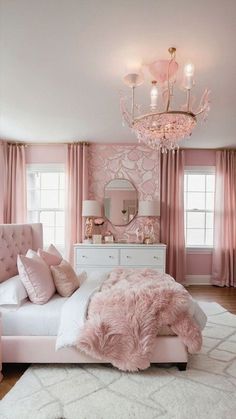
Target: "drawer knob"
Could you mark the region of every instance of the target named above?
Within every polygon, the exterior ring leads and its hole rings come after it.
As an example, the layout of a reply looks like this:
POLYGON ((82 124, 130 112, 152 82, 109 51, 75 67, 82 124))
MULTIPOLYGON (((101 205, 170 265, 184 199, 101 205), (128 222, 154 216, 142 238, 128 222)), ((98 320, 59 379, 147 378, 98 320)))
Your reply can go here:
POLYGON ((154 259, 158 259, 158 256, 154 256, 154 259))
POLYGON ((127 255, 126 257, 127 259, 131 259, 131 256, 127 255))
POLYGON ((82 255, 82 258, 87 258, 87 256, 86 255, 82 255))
POLYGON ((109 258, 111 259, 115 258, 111 255, 109 255, 109 258))

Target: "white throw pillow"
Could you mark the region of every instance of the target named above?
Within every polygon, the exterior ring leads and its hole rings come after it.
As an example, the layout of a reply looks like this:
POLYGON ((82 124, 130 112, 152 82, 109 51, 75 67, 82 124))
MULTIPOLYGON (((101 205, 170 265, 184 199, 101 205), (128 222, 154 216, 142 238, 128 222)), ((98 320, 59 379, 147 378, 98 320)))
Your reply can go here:
POLYGON ((19 306, 28 297, 27 292, 21 280, 19 275, 18 275, 8 279, 0 284, 0 306, 6 305, 10 305, 19 306))

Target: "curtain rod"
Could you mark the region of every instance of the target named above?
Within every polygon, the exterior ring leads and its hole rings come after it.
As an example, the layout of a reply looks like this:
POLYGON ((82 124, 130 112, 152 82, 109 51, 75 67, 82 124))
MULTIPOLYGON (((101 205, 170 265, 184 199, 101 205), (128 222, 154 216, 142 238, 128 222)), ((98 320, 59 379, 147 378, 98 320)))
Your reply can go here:
POLYGON ((90 144, 89 142, 83 141, 66 142, 56 143, 38 143, 34 142, 32 143, 16 141, 7 141, 6 140, 7 144, 20 145, 27 146, 25 147, 32 146, 51 146, 66 145, 70 145, 79 144, 87 146, 91 145, 90 144))
MULTIPOLYGON (((64 142, 58 143, 60 142, 44 143, 32 142, 34 143, 15 141, 6 141, 6 143, 11 144, 29 146, 52 146, 57 145, 55 146, 62 145, 67 145, 80 144, 88 146, 91 145, 116 145, 117 143, 95 143, 84 141, 64 142)), ((236 151, 236 147, 234 148, 230 147, 230 148, 225 147, 211 148, 181 148, 180 146, 180 150, 187 151, 204 151, 202 150, 211 151, 221 151, 225 150, 232 151, 236 151)), ((134 146, 139 144, 135 144, 131 143, 129 144, 124 144, 124 146, 128 145, 132 145, 134 146)), ((122 142, 118 144, 122 145, 122 142)), ((0 142, 1 144, 1 139, 0 142)))

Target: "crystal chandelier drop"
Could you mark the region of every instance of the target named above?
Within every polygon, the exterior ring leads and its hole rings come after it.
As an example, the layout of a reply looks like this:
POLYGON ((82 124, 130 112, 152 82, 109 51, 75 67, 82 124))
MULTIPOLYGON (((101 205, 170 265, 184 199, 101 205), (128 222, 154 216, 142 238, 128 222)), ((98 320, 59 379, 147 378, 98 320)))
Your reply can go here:
POLYGON ((176 48, 169 48, 170 60, 158 60, 149 65, 148 67, 153 79, 150 95, 151 102, 149 112, 141 112, 141 106, 135 103, 135 89, 144 82, 144 77, 141 71, 137 71, 126 75, 123 80, 126 85, 131 88, 132 92, 131 98, 126 97, 121 92, 120 105, 123 119, 135 134, 139 141, 144 143, 153 148, 158 149, 165 153, 168 150, 174 150, 179 148, 179 144, 182 139, 190 137, 197 123, 198 116, 205 121, 210 108, 209 96, 210 92, 207 88, 202 96, 198 107, 194 110, 192 105, 193 103, 191 92, 194 85, 194 66, 190 63, 185 65, 184 69, 183 86, 186 93, 185 104, 178 109, 172 109, 174 90, 178 68, 178 64, 175 60, 176 48))

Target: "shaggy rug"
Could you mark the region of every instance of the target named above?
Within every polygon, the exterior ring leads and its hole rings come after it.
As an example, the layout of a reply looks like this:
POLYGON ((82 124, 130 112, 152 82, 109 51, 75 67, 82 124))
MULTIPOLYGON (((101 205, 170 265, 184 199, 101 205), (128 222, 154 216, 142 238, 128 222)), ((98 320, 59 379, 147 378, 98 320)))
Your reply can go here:
POLYGON ((34 365, 30 367, 12 389, 0 403, 0 419, 7 419, 133 419, 226 419, 236 419, 236 317, 217 304, 213 303, 201 303, 202 307, 208 316, 208 322, 204 332, 204 343, 201 353, 189 357, 188 371, 180 372, 175 368, 160 368, 153 366, 145 371, 137 373, 123 373, 109 366, 95 365, 34 365))

